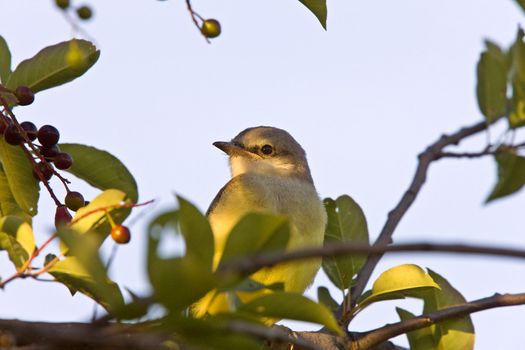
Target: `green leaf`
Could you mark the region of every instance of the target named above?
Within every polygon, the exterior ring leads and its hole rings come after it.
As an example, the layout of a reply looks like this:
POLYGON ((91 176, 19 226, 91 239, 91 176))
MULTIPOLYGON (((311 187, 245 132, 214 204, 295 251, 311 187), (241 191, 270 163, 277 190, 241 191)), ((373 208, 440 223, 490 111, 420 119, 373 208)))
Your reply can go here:
POLYGON ((525 158, 512 153, 500 153, 494 156, 498 167, 498 179, 497 183, 485 202, 487 203, 495 199, 504 197, 514 193, 521 189, 525 183, 525 158))
POLYGON ((496 45, 492 43, 486 43, 487 49, 481 55, 477 67, 477 96, 479 108, 485 117, 488 123, 492 123, 506 114, 507 106, 507 98, 506 94, 507 84, 507 66, 505 53, 496 45))
POLYGON ((200 213, 194 206, 182 198, 178 197, 180 205, 179 211, 164 213, 157 218, 149 225, 148 236, 148 276, 153 287, 156 300, 163 304, 171 313, 177 313, 186 308, 199 299, 216 286, 216 281, 212 271, 214 248, 214 238, 209 224, 205 216, 200 213), (162 241, 163 236, 167 234, 165 227, 174 227, 179 229, 185 241, 186 249, 185 256, 174 258, 161 258, 158 253, 158 248, 162 241))
POLYGON ((23 61, 19 64, 10 76, 6 83, 6 87, 13 90, 20 86, 28 86, 34 93, 67 83, 84 74, 99 58, 100 52, 91 42, 84 40, 72 39, 72 40, 60 43, 44 48, 31 58, 23 61), (66 59, 66 55, 73 42, 76 44, 84 62, 80 67, 76 66, 71 66, 66 59))
POLYGON ((60 144, 59 146, 62 151, 70 154, 73 159, 73 165, 67 171, 84 180, 92 186, 104 190, 112 188, 121 190, 126 193, 129 199, 135 204, 138 199, 138 192, 137 185, 133 177, 126 167, 115 157, 108 152, 97 149, 93 147, 79 144, 60 144))
POLYGON ((120 311, 124 305, 124 301, 118 285, 106 276, 104 267, 97 255, 88 266, 84 260, 77 257, 68 257, 63 260, 57 262, 50 268, 49 273, 58 281, 64 284, 72 291, 78 291, 93 299, 111 313, 120 311))
POLYGON ((289 238, 289 228, 287 219, 285 217, 259 213, 249 213, 242 218, 233 228, 228 236, 223 252, 221 262, 226 262, 231 259, 253 255, 267 251, 281 251, 285 249, 289 238))
POLYGON ((264 295, 245 304, 240 306, 237 310, 241 313, 247 313, 254 314, 260 317, 279 319, 289 319, 317 323, 325 326, 329 329, 341 335, 343 333, 331 311, 322 304, 318 304, 302 295, 296 293, 278 292, 264 295))
POLYGON ((19 217, 30 224, 32 223, 32 218, 21 209, 17 203, 9 187, 6 175, 1 164, 0 165, 0 216, 6 216, 11 215, 19 217))
MULTIPOLYGON (((457 318, 438 323, 430 328, 432 328, 438 349, 457 350, 470 350, 474 349, 474 327, 469 315, 461 318, 457 318)), ((445 308, 463 304, 467 301, 456 289, 452 287, 448 281, 438 274, 429 269, 429 274, 432 278, 440 287, 440 289, 435 289, 431 291, 425 299, 425 303, 424 312, 425 314, 445 308)))
POLYGON ((326 30, 327 11, 326 0, 299 0, 302 4, 308 8, 317 18, 325 30, 326 30))
POLYGON ((362 310, 372 303, 380 301, 396 299, 402 299, 408 297, 423 298, 428 291, 432 289, 438 289, 440 288, 429 275, 423 269, 416 265, 410 264, 404 264, 392 268, 384 272, 378 277, 374 283, 371 291, 365 292, 358 302, 358 308, 362 310))
MULTIPOLYGON (((348 242, 363 243, 368 244, 369 242, 367 223, 364 213, 357 203, 350 196, 344 195, 334 200, 327 198, 324 201, 328 219, 325 236, 324 244, 348 242)), ((324 258, 322 266, 324 271, 332 282, 340 289, 344 290, 350 287, 354 276, 364 264, 366 257, 365 255, 350 255, 342 257, 334 258, 332 257, 324 258)))
MULTIPOLYGON (((426 327, 406 333, 410 346, 410 350, 439 350, 434 339, 433 333, 430 327, 426 327)), ((395 308, 399 316, 401 321, 405 321, 413 318, 416 316, 411 313, 401 308, 395 308)), ((448 349, 449 348, 443 348, 448 349)))
POLYGON ((37 215, 37 206, 39 195, 39 186, 37 181, 32 174, 32 166, 22 150, 19 146, 8 145, 2 137, 0 140, 0 160, 4 170, 11 192, 19 207, 26 213, 31 216, 37 215))
POLYGON ((11 74, 11 54, 8 46, 5 40, 1 35, 0 37, 0 82, 5 83, 6 83, 8 79, 11 74))
POLYGON ((92 235, 97 238, 99 246, 107 236, 111 229, 110 223, 108 222, 105 209, 108 208, 107 211, 116 223, 122 223, 129 214, 131 210, 122 208, 118 209, 111 209, 112 206, 116 206, 124 203, 127 199, 127 194, 117 189, 108 189, 97 196, 86 206, 79 209, 73 218, 70 228, 81 234, 89 232, 92 235))
POLYGON ((318 287, 317 293, 318 299, 318 301, 327 307, 333 312, 334 312, 339 309, 339 305, 332 297, 328 288, 321 286, 322 287, 318 287))

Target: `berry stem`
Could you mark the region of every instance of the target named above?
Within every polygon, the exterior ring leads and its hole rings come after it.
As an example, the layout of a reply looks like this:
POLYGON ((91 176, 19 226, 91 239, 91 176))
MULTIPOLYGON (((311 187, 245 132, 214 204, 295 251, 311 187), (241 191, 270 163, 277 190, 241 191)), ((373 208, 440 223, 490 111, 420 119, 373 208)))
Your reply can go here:
POLYGON ((186 0, 187 8, 189 12, 193 22, 199 31, 203 36, 208 44, 210 44, 211 43, 209 39, 201 32, 201 27, 198 22, 197 19, 197 18, 201 20, 202 21, 204 21, 202 17, 196 12, 193 9, 190 0, 186 0))

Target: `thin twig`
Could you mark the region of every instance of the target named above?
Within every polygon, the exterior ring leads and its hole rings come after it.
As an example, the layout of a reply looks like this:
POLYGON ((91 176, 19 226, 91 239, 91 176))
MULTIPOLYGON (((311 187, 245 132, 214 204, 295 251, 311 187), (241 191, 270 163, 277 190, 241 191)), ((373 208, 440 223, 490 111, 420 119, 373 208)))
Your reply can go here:
POLYGON ((368 332, 353 343, 351 349, 355 349, 366 350, 391 338, 411 331, 427 327, 435 324, 444 321, 469 315, 473 313, 489 309, 501 307, 521 305, 525 305, 525 293, 517 294, 497 294, 493 296, 442 309, 407 320, 387 325, 368 332))

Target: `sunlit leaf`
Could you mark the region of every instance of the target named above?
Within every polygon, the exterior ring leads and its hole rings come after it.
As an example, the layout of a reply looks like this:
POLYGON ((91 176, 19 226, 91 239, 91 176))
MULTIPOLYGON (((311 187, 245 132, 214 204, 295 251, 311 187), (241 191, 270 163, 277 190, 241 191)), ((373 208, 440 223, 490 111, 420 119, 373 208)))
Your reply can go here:
POLYGON ((131 202, 136 203, 138 199, 138 192, 136 182, 131 174, 122 162, 108 152, 97 149, 93 147, 79 144, 60 144, 59 146, 62 151, 70 154, 73 159, 73 165, 67 171, 82 179, 94 187, 104 190, 112 188, 121 190, 126 193, 131 202))
POLYGON ((8 184, 6 175, 0 163, 0 216, 6 216, 11 215, 19 217, 30 224, 32 223, 32 218, 20 208, 15 199, 8 184))
POLYGON ((497 183, 485 202, 489 202, 495 199, 504 197, 514 193, 521 189, 525 184, 525 158, 512 153, 500 153, 494 156, 498 167, 498 179, 497 183))
POLYGON ((8 46, 5 40, 1 35, 0 37, 0 82, 4 83, 4 85, 7 81, 11 73, 11 54, 8 46))
POLYGON ((289 319, 317 323, 325 326, 329 329, 339 334, 343 333, 332 313, 328 308, 321 304, 318 304, 302 295, 295 293, 277 292, 264 295, 243 305, 238 308, 238 312, 242 313, 244 312, 254 314, 260 317, 279 319, 289 319))
MULTIPOLYGON (((426 327, 406 333, 410 346, 410 350, 439 350, 434 339, 434 335, 430 327, 426 327)), ((405 321, 413 318, 416 316, 411 313, 401 308, 395 308, 399 316, 401 321, 405 321)))
POLYGON ((409 264, 404 264, 392 268, 382 273, 375 281, 371 291, 365 292, 358 302, 359 309, 363 309, 372 303, 385 300, 400 299, 407 297, 423 298, 426 292, 432 289, 440 288, 434 281, 429 274, 417 265, 409 264))
MULTIPOLYGON (((438 323, 430 328, 432 328, 438 349, 455 350, 470 350, 474 349, 474 327, 470 315, 465 317, 452 319, 438 323)), ((432 278, 440 287, 440 289, 435 289, 429 292, 425 298, 424 314, 445 308, 463 304, 466 302, 465 298, 443 277, 429 269, 429 274, 432 278)))
POLYGON ((0 160, 4 171, 11 191, 18 206, 26 213, 31 216, 37 215, 37 206, 39 195, 39 186, 37 181, 34 177, 32 171, 32 165, 20 147, 7 144, 2 137, 0 140, 0 160))
POLYGON ((18 65, 10 76, 6 83, 6 87, 13 90, 20 86, 28 86, 35 92, 51 88, 69 82, 82 75, 99 59, 100 52, 93 44, 85 40, 71 39, 75 41, 84 63, 80 66, 73 66, 68 63, 66 59, 67 53, 71 46, 71 41, 63 42, 44 48, 31 58, 23 61, 18 65))
MULTIPOLYGON (((367 224, 366 219, 362 210, 356 202, 349 196, 344 195, 334 200, 328 198, 324 200, 325 207, 327 212, 328 220, 325 236, 325 244, 330 244, 346 242, 351 242, 368 244, 369 240, 367 224)), ((365 255, 350 255, 336 258, 328 257, 323 259, 323 269, 332 282, 339 288, 343 290, 351 286, 352 279, 362 266, 366 258, 365 255)))
POLYGON ((481 55, 477 67, 477 97, 479 107, 489 124, 506 114, 507 106, 507 98, 506 94, 507 84, 507 66, 505 53, 495 44, 491 43, 481 55))
POLYGON ((308 8, 317 18, 325 30, 326 30, 327 11, 326 0, 299 0, 302 4, 308 8))

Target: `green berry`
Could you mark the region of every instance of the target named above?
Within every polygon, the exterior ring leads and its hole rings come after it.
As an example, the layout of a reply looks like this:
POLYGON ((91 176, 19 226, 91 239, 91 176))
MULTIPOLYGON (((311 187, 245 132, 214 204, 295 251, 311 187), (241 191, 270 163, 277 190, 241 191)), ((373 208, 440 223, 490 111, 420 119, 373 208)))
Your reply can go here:
POLYGON ((56 6, 64 10, 68 8, 70 5, 70 0, 55 0, 55 2, 56 6))
POLYGON ((87 20, 91 18, 93 14, 93 12, 91 8, 87 6, 84 5, 84 6, 79 7, 76 11, 79 18, 83 20, 87 20))
POLYGON ((81 208, 85 206, 85 202, 84 198, 81 193, 75 191, 71 191, 69 192, 68 192, 65 198, 65 203, 68 208, 73 211, 76 211, 81 208))
POLYGON ((202 24, 201 28, 201 32, 205 37, 210 38, 214 38, 219 36, 221 32, 221 27, 220 22, 214 19, 206 19, 202 24))

